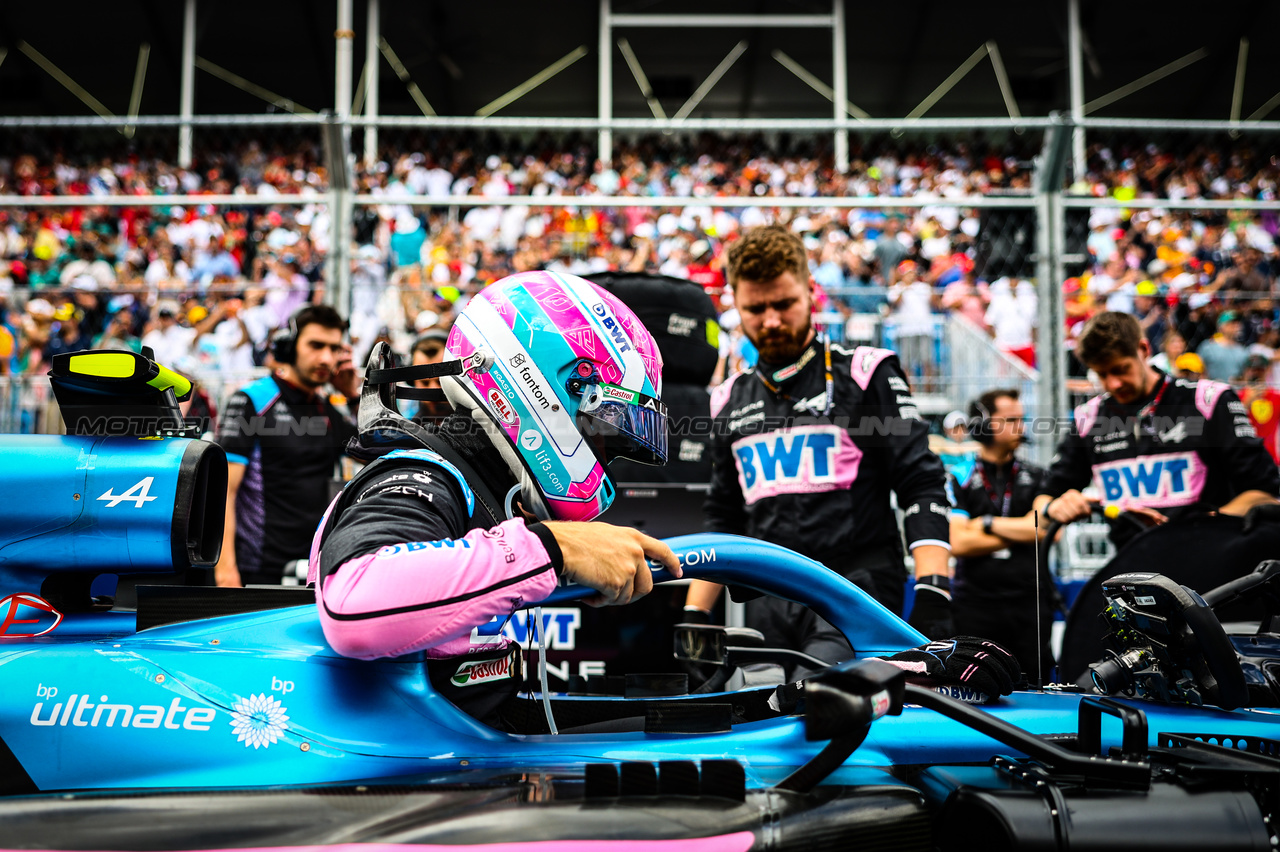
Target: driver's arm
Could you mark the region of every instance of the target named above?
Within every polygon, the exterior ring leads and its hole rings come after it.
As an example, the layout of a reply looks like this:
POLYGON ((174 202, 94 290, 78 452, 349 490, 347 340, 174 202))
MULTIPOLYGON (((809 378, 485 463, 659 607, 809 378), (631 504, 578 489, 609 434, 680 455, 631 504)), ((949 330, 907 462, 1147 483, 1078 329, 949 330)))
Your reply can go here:
POLYGON ((599 523, 527 523, 521 519, 508 520, 490 529, 468 529, 466 484, 442 468, 415 464, 388 464, 378 476, 371 477, 326 533, 328 513, 318 529, 310 561, 318 573, 317 592, 322 630, 333 648, 343 655, 363 659, 397 656, 426 648, 439 657, 469 652, 472 629, 548 596, 561 576, 597 590, 600 594, 586 601, 593 604, 626 603, 650 591, 653 581, 645 558, 656 559, 678 577, 681 569, 668 546, 635 530, 599 523))
POLYGON ((472 629, 545 597, 554 589, 565 562, 555 536, 545 526, 512 519, 490 529, 469 530, 465 484, 442 468, 417 464, 390 463, 360 485, 361 492, 329 526, 328 515, 321 521, 311 553, 312 569, 317 572, 317 599, 322 630, 333 649, 345 656, 363 659, 397 656, 427 648, 436 656, 450 656, 470 651, 472 629))

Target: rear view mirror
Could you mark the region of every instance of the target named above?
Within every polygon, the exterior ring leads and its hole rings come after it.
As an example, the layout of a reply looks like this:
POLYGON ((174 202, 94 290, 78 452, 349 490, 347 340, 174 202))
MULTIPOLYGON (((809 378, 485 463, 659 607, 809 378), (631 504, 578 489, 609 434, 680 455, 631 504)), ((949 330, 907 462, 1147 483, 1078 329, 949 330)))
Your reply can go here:
POLYGON ((728 628, 716 625, 683 623, 675 625, 674 642, 674 655, 678 661, 719 665, 725 664, 729 647, 759 648, 764 646, 764 636, 760 631, 749 628, 728 628))

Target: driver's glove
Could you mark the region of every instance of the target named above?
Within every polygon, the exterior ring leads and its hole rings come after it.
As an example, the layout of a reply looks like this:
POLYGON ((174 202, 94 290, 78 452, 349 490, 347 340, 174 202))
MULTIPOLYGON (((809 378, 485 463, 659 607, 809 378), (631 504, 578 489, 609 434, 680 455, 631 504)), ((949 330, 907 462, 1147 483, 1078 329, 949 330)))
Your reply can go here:
POLYGON ((915 585, 915 597, 908 623, 930 639, 939 639, 951 636, 955 633, 952 616, 952 603, 949 578, 942 575, 932 575, 919 579, 915 585))
POLYGON ((978 637, 961 636, 937 641, 890 656, 886 661, 908 672, 908 679, 930 687, 939 692, 973 703, 987 703, 997 697, 1011 693, 1021 681, 1021 668, 1015 657, 1000 645, 978 637))

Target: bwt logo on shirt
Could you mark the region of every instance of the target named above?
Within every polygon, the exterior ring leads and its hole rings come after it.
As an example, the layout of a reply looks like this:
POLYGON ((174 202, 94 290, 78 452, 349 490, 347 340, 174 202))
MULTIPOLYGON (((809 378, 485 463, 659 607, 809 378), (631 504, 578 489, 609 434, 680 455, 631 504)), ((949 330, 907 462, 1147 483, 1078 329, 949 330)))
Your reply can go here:
POLYGON ((1206 467, 1195 452, 1186 452, 1156 456, 1141 456, 1094 466, 1095 478, 1105 503, 1116 503, 1127 501, 1147 506, 1175 506, 1188 505, 1197 501, 1205 485, 1206 467))
POLYGON ((796 427, 740 439, 732 444, 745 501, 748 505, 760 499, 784 493, 809 493, 831 491, 847 487, 856 479, 862 452, 840 427, 827 425, 796 427))

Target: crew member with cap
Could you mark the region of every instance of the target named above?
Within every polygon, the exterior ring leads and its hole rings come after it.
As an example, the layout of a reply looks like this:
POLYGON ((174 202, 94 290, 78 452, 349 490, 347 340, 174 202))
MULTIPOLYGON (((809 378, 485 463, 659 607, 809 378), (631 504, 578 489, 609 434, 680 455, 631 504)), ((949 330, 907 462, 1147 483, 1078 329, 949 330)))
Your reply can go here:
POLYGON ((1224 382, 1233 380, 1240 375, 1249 356, 1248 349, 1239 342, 1241 326, 1239 315, 1234 311, 1227 311, 1219 316, 1217 324, 1217 333, 1198 347, 1195 352, 1203 359, 1206 377, 1211 380, 1224 382))

